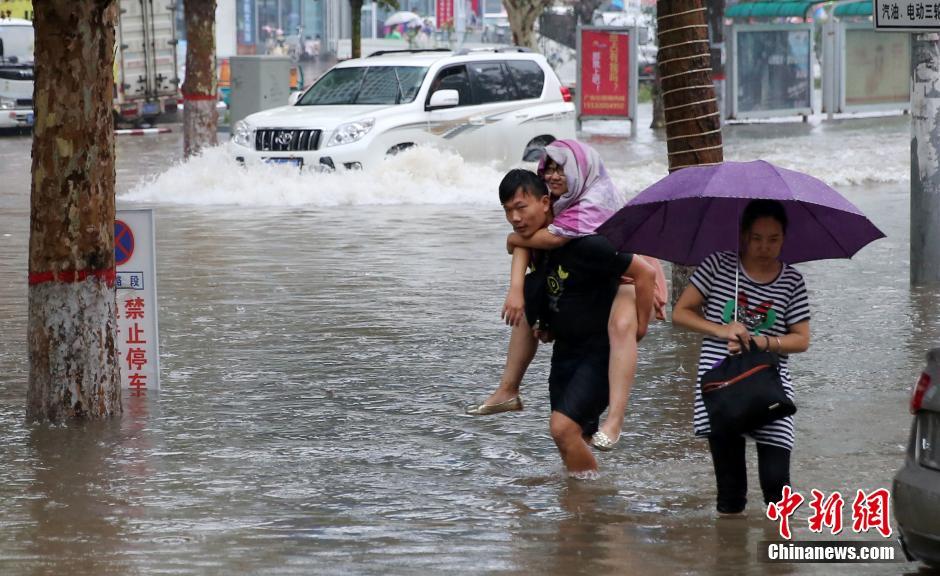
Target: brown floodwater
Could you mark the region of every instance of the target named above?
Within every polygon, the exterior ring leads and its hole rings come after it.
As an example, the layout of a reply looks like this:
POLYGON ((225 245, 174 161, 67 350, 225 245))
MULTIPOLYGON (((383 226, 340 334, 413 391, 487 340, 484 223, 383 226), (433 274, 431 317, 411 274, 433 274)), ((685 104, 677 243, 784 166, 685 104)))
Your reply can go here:
MULTIPOLYGON (((644 343, 623 439, 615 451, 600 455, 601 477, 590 482, 566 478, 547 430, 549 350, 541 350, 524 382, 525 412, 484 418, 463 416, 463 407, 484 397, 497 383, 509 332, 498 320, 510 265, 502 247, 507 230, 492 186, 478 195, 470 183, 449 187, 450 178, 481 176, 489 187, 493 168, 466 166, 440 177, 440 189, 426 189, 410 163, 373 190, 370 177, 299 178, 286 172, 239 173, 219 156, 173 169, 175 176, 146 185, 145 202, 119 201, 119 207, 153 206, 156 219, 162 390, 145 398, 125 398, 125 415, 111 422, 50 426, 25 423, 29 139, 4 136, 0 145, 0 573, 94 575, 157 574, 723 574, 918 574, 918 564, 768 564, 760 562, 760 542, 780 539, 759 502, 753 446, 749 448, 752 490, 748 516, 742 520, 716 520, 711 464, 705 443, 692 437, 691 421, 697 338, 657 323, 644 343)), ((906 403, 927 349, 940 343, 940 290, 909 286, 909 184, 905 179, 907 118, 891 118, 816 125, 734 126, 725 131, 728 158, 770 157, 821 171, 889 235, 848 260, 801 264, 811 296, 813 348, 791 360, 799 408, 792 471, 794 487, 802 493, 886 489, 903 460, 910 419, 906 403), (852 158, 839 160, 843 147, 852 146, 852 158)), ((632 191, 664 173, 665 144, 646 130, 636 141, 593 135, 617 181, 632 191)), ((182 143, 176 134, 118 140, 118 190, 122 195, 177 162, 182 143)), ((810 539, 805 504, 792 520, 796 538, 810 539)), ((838 538, 882 539, 848 532, 838 538)))

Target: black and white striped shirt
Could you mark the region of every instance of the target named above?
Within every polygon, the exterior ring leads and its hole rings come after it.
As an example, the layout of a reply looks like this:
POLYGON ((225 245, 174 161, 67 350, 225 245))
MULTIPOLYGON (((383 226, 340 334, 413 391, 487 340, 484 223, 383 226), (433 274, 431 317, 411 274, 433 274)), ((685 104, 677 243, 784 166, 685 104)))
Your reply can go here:
MULTIPOLYGON (((764 284, 754 281, 740 268, 738 296, 738 320, 749 328, 752 333, 773 337, 787 335, 790 326, 810 319, 809 303, 802 275, 791 266, 785 264, 776 280, 764 284)), ((707 257, 697 268, 689 282, 704 296, 703 310, 705 318, 713 323, 726 324, 732 320, 735 294, 735 274, 738 261, 735 252, 718 252, 707 257)), ((694 428, 696 436, 706 436, 710 431, 709 419, 701 396, 701 376, 728 355, 726 341, 705 336, 702 344, 695 395, 694 428)), ((789 416, 749 432, 756 441, 792 450, 794 443, 793 417, 789 416)), ((787 355, 779 355, 780 379, 788 396, 792 399, 793 393, 787 355)))

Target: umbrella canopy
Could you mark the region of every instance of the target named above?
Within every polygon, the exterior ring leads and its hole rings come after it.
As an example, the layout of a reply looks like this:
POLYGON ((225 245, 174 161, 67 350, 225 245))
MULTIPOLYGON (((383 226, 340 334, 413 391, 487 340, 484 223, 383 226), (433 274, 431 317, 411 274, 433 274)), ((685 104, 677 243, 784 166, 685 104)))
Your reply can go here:
POLYGON ((833 189, 816 178, 759 160, 750 162, 724 162, 713 166, 689 167, 676 171, 647 188, 598 228, 597 232, 606 237, 620 250, 648 255, 680 264, 695 265, 716 251, 737 251, 739 244, 739 221, 746 205, 753 199, 779 200, 787 210, 788 224, 780 260, 789 263, 835 258, 849 258, 868 243, 885 236, 859 209, 833 189))
POLYGON ((406 11, 399 11, 389 16, 384 22, 384 26, 393 26, 403 24, 409 24, 416 23, 420 25, 422 21, 420 16, 414 12, 406 11))

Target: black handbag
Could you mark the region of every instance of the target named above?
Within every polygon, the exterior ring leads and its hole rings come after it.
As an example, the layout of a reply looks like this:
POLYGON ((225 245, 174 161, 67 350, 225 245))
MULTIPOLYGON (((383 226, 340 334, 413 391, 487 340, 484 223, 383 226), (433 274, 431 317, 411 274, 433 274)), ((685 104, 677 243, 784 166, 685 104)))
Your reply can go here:
POLYGON ((730 356, 702 375, 701 382, 702 397, 710 422, 711 436, 745 433, 796 412, 796 406, 787 396, 780 379, 777 356, 772 352, 744 349, 741 354, 730 356))

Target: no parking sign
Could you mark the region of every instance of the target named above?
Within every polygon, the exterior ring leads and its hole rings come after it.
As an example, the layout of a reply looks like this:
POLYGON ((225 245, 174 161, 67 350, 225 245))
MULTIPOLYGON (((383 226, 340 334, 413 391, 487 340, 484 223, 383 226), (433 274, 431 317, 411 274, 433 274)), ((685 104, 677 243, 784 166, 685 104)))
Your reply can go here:
POLYGON ((118 343, 123 387, 131 390, 132 395, 145 395, 147 390, 159 390, 159 362, 154 233, 152 210, 147 209, 133 210, 118 210, 115 222, 115 251, 118 329, 118 343))

